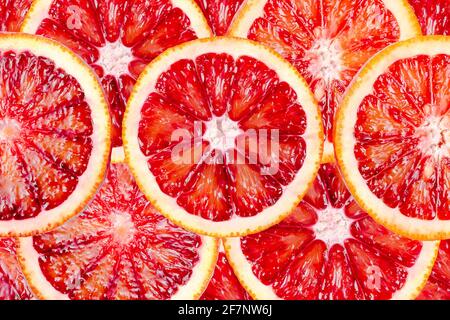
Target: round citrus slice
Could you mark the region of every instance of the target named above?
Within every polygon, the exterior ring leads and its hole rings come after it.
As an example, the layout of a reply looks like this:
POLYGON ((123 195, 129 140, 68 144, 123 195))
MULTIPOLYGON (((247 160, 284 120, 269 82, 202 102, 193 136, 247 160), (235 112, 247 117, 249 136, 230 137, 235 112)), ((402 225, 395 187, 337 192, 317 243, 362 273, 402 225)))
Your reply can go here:
POLYGON ((243 4, 244 0, 195 0, 202 10, 210 25, 212 30, 215 35, 221 36, 226 34, 230 26, 232 21, 242 4, 243 4))
POLYGON ((235 19, 229 33, 231 35, 251 39, 268 45, 293 64, 306 79, 321 107, 326 141, 323 162, 333 161, 332 135, 335 112, 341 101, 347 87, 363 64, 377 52, 400 39, 406 39, 420 34, 420 27, 413 11, 406 0, 326 0, 322 1, 312 0, 297 1, 285 0, 249 0, 244 5, 235 19))
POLYGON ((421 25, 423 33, 429 35, 450 35, 450 2, 447 0, 410 0, 410 2, 413 7, 421 25))
POLYGON ((450 86, 447 80, 450 73, 450 40, 442 35, 417 38, 393 45, 372 59, 357 78, 343 102, 337 116, 335 139, 336 150, 339 164, 350 190, 362 207, 377 221, 395 232, 414 239, 423 240, 445 239, 450 236, 450 86))
POLYGON ((103 97, 102 91, 95 75, 80 59, 69 50, 56 42, 40 37, 22 34, 2 34, 0 38, 0 214, 0 236, 22 236, 46 231, 59 225, 80 211, 93 196, 104 176, 110 151, 110 121, 106 102, 103 97))
POLYGON ((31 237, 19 239, 19 258, 30 285, 40 298, 46 299, 198 299, 205 289, 213 272, 217 257, 218 240, 188 232, 174 225, 160 214, 145 198, 138 188, 127 166, 119 162, 110 165, 105 181, 93 200, 85 210, 62 226, 48 233, 31 237))
POLYGON ((32 0, 3 0, 0 4, 0 31, 16 32, 20 30, 20 27, 31 4, 32 0))
POLYGON ((408 299, 416 297, 425 284, 436 258, 439 242, 421 242, 404 238, 395 234, 378 224, 359 207, 346 188, 334 163, 322 164, 315 183, 303 200, 287 219, 275 226, 260 233, 239 238, 227 238, 224 243, 229 261, 247 291, 256 299, 284 299, 288 300, 305 299, 309 300, 380 299, 408 299))
POLYGON ((432 272, 426 285, 417 299, 424 300, 450 300, 450 240, 441 241, 441 242, 437 259, 433 268, 432 272))
POLYGON ((25 277, 23 274, 16 255, 16 243, 14 238, 0 238, 0 300, 27 300, 33 298, 33 293, 29 287, 25 277))
POLYGON ((215 269, 213 276, 210 281, 207 288, 203 294, 200 300, 251 300, 250 296, 241 285, 229 263, 224 252, 219 252, 218 260, 215 269))
POLYGON ((127 159, 141 189, 157 208, 171 220, 191 231, 214 236, 233 236, 257 232, 279 222, 301 199, 316 175, 322 152, 323 136, 319 109, 306 83, 292 66, 268 48, 244 39, 219 37, 212 39, 200 39, 169 49, 147 67, 135 86, 124 117, 124 143, 127 159))
MULTIPOLYGON (((89 0, 85 1, 75 0, 38 0, 33 3, 22 27, 23 32, 42 35, 57 40, 70 48, 84 59, 95 70, 99 76, 109 104, 113 126, 112 143, 113 147, 118 147, 122 146, 121 133, 122 119, 128 97, 137 78, 145 66, 157 56, 168 48, 186 41, 211 36, 211 32, 206 21, 200 9, 193 0, 89 0)), ((121 149, 114 148, 112 152, 119 153, 121 149)))

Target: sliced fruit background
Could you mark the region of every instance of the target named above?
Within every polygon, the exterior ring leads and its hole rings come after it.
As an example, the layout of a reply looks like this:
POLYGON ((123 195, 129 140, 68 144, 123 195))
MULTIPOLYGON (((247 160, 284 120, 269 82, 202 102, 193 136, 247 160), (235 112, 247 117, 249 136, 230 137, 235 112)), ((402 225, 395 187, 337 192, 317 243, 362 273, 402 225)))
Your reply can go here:
POLYGON ((428 35, 450 35, 450 2, 446 0, 409 0, 411 4, 414 8, 422 28, 423 34, 428 35))
POLYGON ((412 9, 406 0, 365 0, 361 1, 347 0, 318 1, 314 0, 301 1, 279 0, 248 0, 240 11, 231 28, 230 34, 258 41, 267 45, 275 50, 295 66, 300 73, 305 77, 321 107, 326 139, 324 163, 332 160, 333 127, 335 112, 341 101, 347 87, 361 67, 376 53, 387 46, 401 39, 406 39, 420 34, 420 27, 412 9))
POLYGON ((0 38, 0 62, 1 66, 0 87, 0 236, 28 235, 49 230, 62 223, 77 213, 94 194, 104 175, 110 151, 110 122, 107 106, 96 78, 90 69, 70 51, 58 43, 41 37, 22 34, 2 34, 0 38))
POLYGON ((441 241, 439 249, 439 253, 432 272, 428 281, 425 287, 422 292, 417 299, 430 300, 450 300, 450 240, 441 241))
POLYGON ((450 67, 450 40, 442 36, 421 37, 395 44, 379 54, 366 66, 349 92, 339 111, 336 130, 337 157, 346 182, 353 194, 374 219, 396 232, 415 239, 429 240, 444 239, 450 237, 450 133, 449 84, 447 80, 450 67))
POLYGON ((222 36, 226 34, 236 14, 245 0, 195 0, 202 10, 209 23, 214 34, 218 36, 222 36))
POLYGON ((289 64, 269 49, 244 39, 220 37, 213 39, 201 39, 178 46, 167 51, 147 67, 135 87, 124 119, 124 136, 126 156, 140 187, 155 206, 175 223, 195 232, 215 236, 229 236, 256 232, 276 223, 295 206, 314 178, 320 161, 322 146, 322 132, 319 110, 305 82, 289 64), (256 140, 260 145, 265 144, 267 148, 248 148, 256 140), (249 137, 244 134, 250 129, 256 134, 249 137), (181 145, 179 136, 173 137, 174 131, 182 134, 181 145))
POLYGON ((100 78, 109 103, 113 126, 113 147, 118 147, 122 145, 121 134, 122 119, 126 103, 138 76, 146 65, 165 50, 180 43, 198 38, 207 37, 212 35, 206 20, 193 0, 157 0, 153 1, 111 0, 88 1, 70 0, 39 0, 34 2, 21 31, 42 35, 56 40, 66 45, 83 58, 90 66, 94 68, 100 78))
POLYGON ((217 255, 218 244, 216 239, 200 236, 177 227, 163 217, 145 198, 136 185, 126 165, 121 163, 111 165, 105 182, 91 203, 82 213, 54 231, 29 238, 21 238, 19 252, 25 275, 39 298, 56 299, 166 299, 172 298, 191 299, 198 298, 205 289, 212 274, 217 255))
POLYGON ((0 3, 0 31, 18 32, 28 10, 33 0, 2 0, 2 3, 0 3))
POLYGON ((284 299, 288 300, 305 299, 337 300, 350 299, 410 299, 416 297, 425 284, 436 257, 439 242, 419 242, 399 236, 378 224, 359 207, 346 188, 334 164, 323 164, 313 186, 303 200, 287 219, 275 226, 260 233, 240 238, 226 238, 225 247, 230 262, 238 277, 255 299, 284 299))
POLYGON ((242 286, 237 278, 234 273, 228 261, 224 252, 220 252, 213 276, 210 281, 207 288, 203 294, 200 300, 251 300, 250 296, 242 286))
POLYGON ((33 298, 34 295, 28 285, 17 258, 16 249, 16 242, 14 238, 0 238, 0 300, 27 300, 33 298))

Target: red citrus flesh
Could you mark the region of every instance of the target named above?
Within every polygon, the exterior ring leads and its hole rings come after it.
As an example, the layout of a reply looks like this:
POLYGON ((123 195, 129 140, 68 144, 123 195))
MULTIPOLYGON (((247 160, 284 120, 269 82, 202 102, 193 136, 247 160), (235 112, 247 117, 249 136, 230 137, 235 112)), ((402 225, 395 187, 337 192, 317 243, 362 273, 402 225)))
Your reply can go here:
POLYGON ((426 35, 450 35, 450 2, 447 0, 408 0, 414 8, 417 16, 421 25, 423 33, 426 35))
POLYGON ((93 148, 91 135, 93 130, 91 113, 79 83, 48 59, 36 56, 28 52, 18 53, 9 51, 0 53, 1 74, 0 82, 0 221, 22 220, 34 217, 44 210, 50 210, 60 205, 69 197, 77 185, 80 177, 85 171, 93 148))
POLYGON ((417 299, 426 300, 450 300, 450 240, 446 240, 441 242, 439 250, 438 256, 429 279, 425 287, 420 295, 417 299))
POLYGON ((18 32, 19 31, 24 18, 31 4, 32 0, 3 0, 0 6, 0 31, 18 32))
POLYGON ((361 0, 305 1, 269 0, 265 6, 262 15, 254 21, 249 30, 247 35, 249 39, 261 42, 273 48, 296 67, 309 84, 321 106, 326 137, 328 141, 332 142, 333 125, 336 108, 340 103, 347 87, 361 67, 377 52, 400 39, 399 26, 392 13, 386 9, 381 0, 361 0))
POLYGON ((15 240, 12 238, 0 238, 0 300, 27 300, 33 298, 33 294, 29 287, 25 277, 23 274, 17 258, 15 240))
POLYGON ((88 1, 70 0, 54 0, 48 12, 48 16, 41 21, 36 33, 56 40, 66 45, 78 54, 95 69, 101 80, 110 108, 113 126, 112 143, 113 147, 122 146, 121 129, 124 110, 132 88, 144 67, 157 56, 168 48, 183 42, 196 39, 197 35, 192 28, 190 20, 180 8, 173 6, 170 0, 145 1, 115 0, 88 1))
MULTIPOLYGON (((261 62, 248 56, 235 58, 227 54, 208 53, 199 56, 194 60, 184 59, 175 63, 159 77, 154 90, 148 97, 142 108, 138 134, 141 151, 148 159, 149 167, 162 191, 175 199, 179 205, 191 214, 213 221, 225 221, 236 217, 251 217, 272 205, 281 197, 284 187, 293 181, 305 158, 305 141, 303 136, 306 126, 306 117, 294 91, 286 82, 280 81, 276 73, 261 62), (265 154, 259 149, 260 155, 250 160, 251 155, 247 146, 239 146, 234 142, 251 130, 267 129, 268 151, 272 150, 271 144, 280 151, 277 159, 272 159, 273 154, 265 154), (176 149, 181 144, 177 138, 174 142, 171 135, 177 128, 187 131, 184 154, 188 161, 180 160, 176 149), (279 168, 275 174, 265 174, 268 166, 276 163, 279 168), (275 145, 271 129, 279 130, 279 143, 275 145)), ((240 139, 249 143, 252 138, 240 139)))
POLYGON ((199 5, 208 21, 211 28, 215 35, 221 36, 226 34, 235 15, 241 6, 244 0, 196 0, 197 4, 199 5))
POLYGON ((346 188, 336 168, 331 164, 323 164, 314 185, 304 199, 288 218, 278 225, 260 233, 241 238, 241 250, 252 266, 253 273, 263 284, 270 286, 279 297, 285 299, 388 299, 405 284, 408 268, 413 266, 422 248, 422 243, 398 236, 376 223, 364 212, 358 206, 346 188))
POLYGON ((211 279, 207 288, 203 294, 200 300, 251 300, 251 298, 242 286, 237 278, 234 273, 225 255, 222 251, 219 255, 217 263, 212 279, 211 279))
POLYGON ((431 220, 435 219, 450 220, 450 126, 450 93, 447 81, 450 70, 450 56, 441 54, 432 57, 424 55, 398 61, 376 80, 373 92, 365 97, 358 110, 358 118, 355 128, 355 156, 359 163, 359 170, 373 193, 384 201, 389 207, 398 208, 403 215, 424 220, 431 220))
POLYGON ((91 203, 82 213, 54 231, 33 237, 33 247, 37 251, 40 269, 48 282, 58 291, 72 299, 167 299, 176 293, 178 289, 189 281, 193 268, 200 262, 199 249, 202 244, 202 237, 186 231, 172 224, 157 212, 140 191, 125 164, 112 164, 102 187, 91 203))

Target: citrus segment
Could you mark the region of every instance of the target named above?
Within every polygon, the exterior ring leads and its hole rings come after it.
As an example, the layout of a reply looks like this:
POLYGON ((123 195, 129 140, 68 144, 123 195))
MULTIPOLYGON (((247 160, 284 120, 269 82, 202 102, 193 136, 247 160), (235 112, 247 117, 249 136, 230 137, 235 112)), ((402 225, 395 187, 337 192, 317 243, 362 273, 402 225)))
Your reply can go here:
POLYGON ((436 257, 438 242, 419 242, 396 235, 377 223, 360 208, 350 194, 334 164, 322 164, 316 181, 303 200, 287 218, 279 224, 259 233, 239 238, 226 238, 225 247, 230 262, 238 277, 254 298, 261 299, 284 299, 288 300, 305 299, 309 300, 400 299, 413 298, 418 295, 426 281, 436 257))
POLYGON ((445 0, 408 0, 413 7, 421 25, 423 33, 427 35, 450 35, 450 3, 445 0))
POLYGON ((16 242, 14 238, 0 238, 0 300, 27 300, 33 298, 33 293, 29 287, 25 277, 22 272, 16 253, 16 242))
POLYGON ((171 299, 180 298, 189 299, 198 298, 204 290, 213 271, 218 246, 216 240, 191 233, 176 226, 167 220, 147 201, 139 190, 126 165, 122 163, 115 163, 110 166, 105 182, 91 203, 82 213, 51 232, 32 237, 20 239, 20 255, 23 268, 27 278, 39 297, 47 299, 171 299))
POLYGON ((94 1, 64 0, 39 0, 34 2, 22 28, 24 32, 42 35, 56 40, 67 46, 82 57, 98 73, 109 104, 113 127, 113 134, 112 141, 113 147, 120 147, 122 143, 121 136, 122 120, 125 106, 133 85, 143 68, 158 55, 168 48, 186 41, 211 35, 208 25, 200 10, 192 0, 157 0, 153 1, 109 0, 94 1))
POLYGON ((438 255, 438 256, 429 279, 425 287, 417 299, 424 300, 450 300, 450 240, 446 240, 441 242, 438 255))
POLYGON ((251 0, 246 2, 231 26, 230 34, 261 42, 271 47, 293 64, 306 79, 321 107, 326 139, 324 162, 331 161, 333 153, 332 144, 333 125, 336 110, 340 103, 346 89, 359 69, 377 52, 396 41, 420 34, 420 27, 407 1, 401 0, 390 1, 374 0, 357 1, 353 0, 303 1, 272 0, 251 0))
POLYGON ((0 31, 18 32, 32 2, 32 0, 4 0, 0 5, 0 31))
POLYGON ((192 231, 215 236, 227 236, 256 232, 277 222, 298 202, 314 178, 322 152, 320 114, 311 93, 302 79, 290 65, 270 50, 248 40, 221 37, 213 39, 192 41, 167 51, 147 67, 134 90, 125 115, 124 126, 125 151, 133 172, 142 190, 158 209, 174 222, 192 231))
POLYGON ((375 219, 387 227, 399 233, 413 238, 430 240, 444 238, 450 236, 450 118, 449 107, 450 91, 446 80, 450 67, 450 42, 443 37, 424 37, 397 44, 378 55, 371 61, 358 78, 344 102, 338 117, 336 134, 337 156, 349 187, 360 203, 375 219))
POLYGON ((226 257, 225 253, 220 252, 213 276, 210 281, 207 288, 203 294, 200 300, 250 300, 251 298, 239 282, 234 273, 226 257))
POLYGON ((62 223, 80 210, 93 194, 103 178, 110 146, 110 122, 101 89, 94 75, 81 61, 65 48, 58 44, 40 37, 14 34, 0 36, 0 61, 1 65, 0 92, 0 235, 24 235, 48 230, 62 223))
POLYGON ((242 4, 243 4, 244 0, 196 0, 197 3, 202 10, 209 23, 214 34, 218 36, 222 36, 226 34, 235 16, 242 4))

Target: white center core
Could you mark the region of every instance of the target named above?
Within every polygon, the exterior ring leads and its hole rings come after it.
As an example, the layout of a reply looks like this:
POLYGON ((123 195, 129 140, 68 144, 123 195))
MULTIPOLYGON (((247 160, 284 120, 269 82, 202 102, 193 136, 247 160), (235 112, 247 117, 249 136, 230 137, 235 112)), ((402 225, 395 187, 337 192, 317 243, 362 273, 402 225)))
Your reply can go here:
POLYGON ((103 68, 105 75, 111 75, 117 78, 124 74, 129 74, 128 66, 131 61, 133 61, 134 57, 132 53, 131 48, 127 47, 119 40, 113 43, 108 41, 103 47, 99 48, 99 60, 95 63, 103 68))
POLYGON ((229 149, 234 148, 235 144, 235 140, 237 136, 241 135, 243 132, 239 127, 237 122, 233 121, 226 115, 219 117, 213 117, 213 119, 206 123, 206 130, 203 138, 208 141, 213 149, 217 149, 223 152, 229 149))
POLYGON ((352 220, 346 216, 343 209, 338 209, 330 207, 318 212, 318 222, 314 225, 313 230, 315 232, 316 238, 322 240, 327 244, 328 248, 335 244, 343 244, 345 239, 351 238, 350 228, 352 220))
POLYGON ((439 159, 442 157, 450 158, 450 117, 430 116, 416 131, 416 135, 419 139, 419 144, 418 148, 424 152, 427 155, 433 156, 435 159, 439 159))
POLYGON ((132 219, 130 214, 123 212, 117 212, 112 214, 110 218, 111 222, 113 239, 118 243, 122 245, 126 245, 132 240, 134 236, 136 231, 135 226, 132 219))
POLYGON ((343 68, 342 59, 342 50, 339 43, 335 40, 332 39, 320 38, 314 44, 305 54, 305 60, 311 61, 308 68, 309 73, 316 79, 324 79, 325 83, 331 83, 331 81, 340 79, 343 68))
POLYGON ((4 118, 6 119, 0 119, 0 141, 3 140, 13 140, 19 137, 20 135, 20 126, 18 122, 12 119, 4 118))

